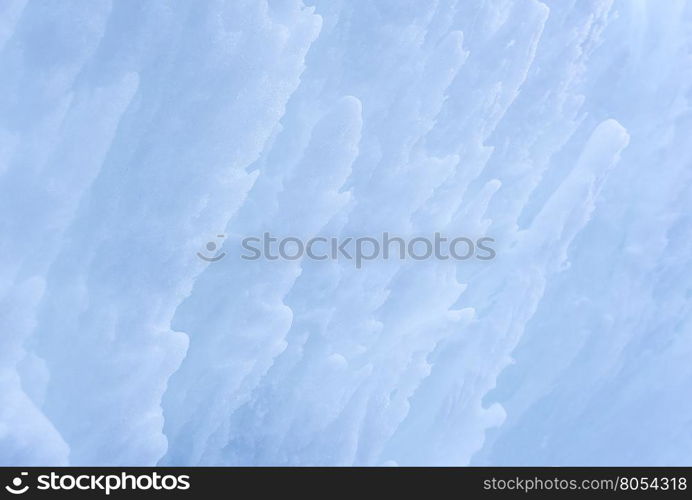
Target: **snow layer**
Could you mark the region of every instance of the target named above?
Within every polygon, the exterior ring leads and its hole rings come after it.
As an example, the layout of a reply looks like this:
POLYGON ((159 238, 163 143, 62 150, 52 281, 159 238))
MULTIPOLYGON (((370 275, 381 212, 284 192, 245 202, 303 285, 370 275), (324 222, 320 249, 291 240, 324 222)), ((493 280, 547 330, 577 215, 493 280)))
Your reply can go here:
POLYGON ((205 2, 8 0, 0 5, 0 329, 0 465, 363 464, 685 464, 692 458, 692 275, 689 271, 692 252, 692 6, 685 1, 573 0, 409 0, 210 0, 205 2), (498 256, 493 261, 374 260, 357 270, 351 261, 248 261, 238 258, 239 239, 267 232, 302 237, 443 234, 494 237, 498 256), (215 237, 224 243, 225 258, 210 265, 194 255, 215 237))

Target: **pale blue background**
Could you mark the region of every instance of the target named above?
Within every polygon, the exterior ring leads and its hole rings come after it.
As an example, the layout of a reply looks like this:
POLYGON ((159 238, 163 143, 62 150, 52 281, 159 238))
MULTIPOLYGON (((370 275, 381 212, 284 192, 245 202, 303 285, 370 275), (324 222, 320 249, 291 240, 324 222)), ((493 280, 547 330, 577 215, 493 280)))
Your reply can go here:
POLYGON ((297 464, 692 465, 692 271, 692 4, 681 0, 408 0, 48 1, 1 0, 0 15, 0 465, 297 464), (298 236, 404 234, 490 235, 496 239, 497 258, 491 262, 374 261, 357 271, 350 262, 246 262, 237 257, 237 238, 267 231, 298 236), (217 241, 229 255, 213 265, 195 257, 208 241, 217 241))

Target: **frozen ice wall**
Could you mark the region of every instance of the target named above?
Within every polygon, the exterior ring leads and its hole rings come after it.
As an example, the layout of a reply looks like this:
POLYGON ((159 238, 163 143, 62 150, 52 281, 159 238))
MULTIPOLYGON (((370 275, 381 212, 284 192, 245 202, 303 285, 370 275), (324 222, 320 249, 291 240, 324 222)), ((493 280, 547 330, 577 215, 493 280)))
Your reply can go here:
POLYGON ((416 464, 689 464, 692 456, 692 145, 692 5, 685 1, 535 0, 376 0, 81 1, 9 0, 0 3, 0 366, 0 465, 416 464), (242 260, 239 239, 264 233, 296 237, 402 235, 491 236, 497 257, 489 261, 371 260, 359 270, 348 260, 242 260), (197 257, 210 240, 227 256, 212 264, 197 257))

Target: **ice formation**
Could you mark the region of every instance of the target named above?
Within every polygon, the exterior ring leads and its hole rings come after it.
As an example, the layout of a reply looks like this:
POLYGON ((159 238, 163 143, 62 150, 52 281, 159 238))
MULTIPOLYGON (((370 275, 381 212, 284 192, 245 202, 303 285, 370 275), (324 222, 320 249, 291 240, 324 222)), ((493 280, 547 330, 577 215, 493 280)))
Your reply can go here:
POLYGON ((684 1, 539 0, 242 0, 182 2, 8 0, 0 4, 0 425, 0 465, 250 465, 685 464, 692 455, 692 274, 689 270, 692 253, 692 5, 684 1), (236 257, 238 237, 266 232, 299 236, 445 233, 494 237, 498 256, 490 262, 377 260, 359 269, 343 261, 244 261, 236 257), (215 235, 223 235, 225 258, 210 265, 194 256, 215 235))

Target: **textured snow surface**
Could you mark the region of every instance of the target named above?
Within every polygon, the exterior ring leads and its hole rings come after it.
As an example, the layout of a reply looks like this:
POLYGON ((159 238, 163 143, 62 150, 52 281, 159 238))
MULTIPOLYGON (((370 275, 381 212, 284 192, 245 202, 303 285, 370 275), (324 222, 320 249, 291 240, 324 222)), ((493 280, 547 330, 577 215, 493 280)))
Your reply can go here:
POLYGON ((545 464, 692 464, 692 4, 683 0, 318 0, 92 1, 2 0, 0 12, 0 465, 366 464, 545 464), (496 239, 497 257, 491 261, 372 261, 359 270, 347 261, 245 261, 237 257, 238 237, 266 232, 295 236, 405 234, 488 235, 496 239), (225 234, 225 258, 211 265, 194 254, 218 234, 225 234))

